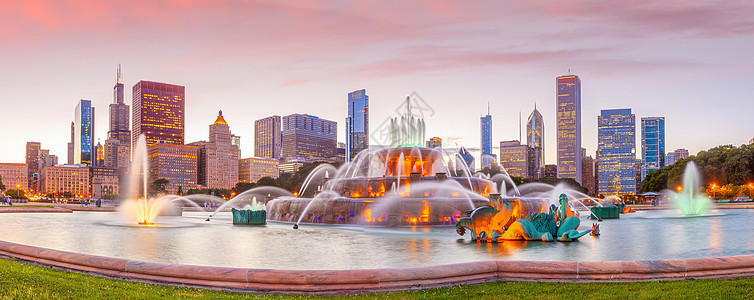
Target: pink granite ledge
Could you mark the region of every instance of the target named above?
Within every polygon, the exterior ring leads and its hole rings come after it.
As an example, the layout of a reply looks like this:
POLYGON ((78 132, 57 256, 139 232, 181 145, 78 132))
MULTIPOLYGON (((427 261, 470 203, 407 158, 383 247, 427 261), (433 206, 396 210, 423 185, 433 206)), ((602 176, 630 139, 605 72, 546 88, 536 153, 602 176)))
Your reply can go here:
POLYGON ((272 270, 167 264, 106 257, 54 250, 0 241, 0 256, 11 257, 43 265, 116 278, 181 285, 248 291, 291 293, 319 293, 332 294, 389 291, 419 289, 505 280, 526 281, 589 282, 596 281, 617 282, 672 280, 680 280, 692 278, 721 278, 754 277, 754 255, 705 258, 637 261, 507 261, 501 260, 418 267, 347 270, 272 270))

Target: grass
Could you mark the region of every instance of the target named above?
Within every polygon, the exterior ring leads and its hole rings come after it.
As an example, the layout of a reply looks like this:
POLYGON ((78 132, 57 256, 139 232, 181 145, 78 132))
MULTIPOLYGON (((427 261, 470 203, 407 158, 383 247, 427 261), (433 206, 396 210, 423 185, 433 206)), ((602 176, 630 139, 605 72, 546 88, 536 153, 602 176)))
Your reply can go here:
POLYGON ((18 205, 14 204, 13 206, 7 205, 0 205, 0 208, 54 208, 54 206, 52 205, 18 205))
POLYGON ((723 280, 697 280, 662 282, 571 284, 560 283, 525 283, 499 282, 481 285, 455 287, 406 292, 341 296, 291 296, 239 293, 149 284, 105 278, 57 270, 0 258, 0 299, 205 299, 342 299, 346 298, 365 299, 633 299, 754 299, 754 278, 723 280))

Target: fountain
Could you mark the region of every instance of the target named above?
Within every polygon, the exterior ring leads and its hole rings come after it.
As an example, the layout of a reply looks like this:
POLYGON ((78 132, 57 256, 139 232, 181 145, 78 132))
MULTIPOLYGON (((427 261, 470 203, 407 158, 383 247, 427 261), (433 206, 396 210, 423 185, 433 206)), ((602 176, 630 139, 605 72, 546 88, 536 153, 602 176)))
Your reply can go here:
POLYGON ((663 191, 663 194, 671 200, 675 208, 679 210, 683 216, 694 216, 705 215, 712 203, 705 193, 700 192, 700 175, 696 166, 693 161, 689 161, 685 168, 682 180, 682 190, 678 192, 667 190, 663 191))

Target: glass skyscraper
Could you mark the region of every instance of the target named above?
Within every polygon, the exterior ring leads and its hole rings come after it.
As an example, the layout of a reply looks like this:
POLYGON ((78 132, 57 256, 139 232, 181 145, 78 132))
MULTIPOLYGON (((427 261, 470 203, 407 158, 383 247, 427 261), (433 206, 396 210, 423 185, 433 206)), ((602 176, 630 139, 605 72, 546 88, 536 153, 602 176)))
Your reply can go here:
POLYGON ((536 104, 534 110, 528 118, 526 131, 527 137, 526 144, 529 148, 528 153, 528 177, 536 179, 542 177, 543 169, 545 165, 544 156, 544 129, 543 118, 537 109, 536 110, 536 104))
POLYGON ((255 130, 254 139, 254 156, 261 158, 280 159, 282 151, 282 142, 281 117, 276 115, 264 118, 254 121, 255 130))
POLYGON ((139 81, 133 88, 132 108, 133 110, 133 127, 132 144, 134 147, 140 135, 144 134, 147 145, 152 145, 162 140, 165 144, 184 145, 185 121, 185 87, 177 85, 147 81, 139 81))
POLYGON ((646 117, 641 119, 642 137, 641 135, 642 149, 642 157, 641 180, 643 181, 647 173, 665 166, 665 117, 646 117))
POLYGON ((283 158, 295 157, 326 158, 334 157, 336 153, 337 141, 337 123, 333 121, 322 119, 315 116, 303 114, 292 114, 282 118, 283 127, 282 132, 282 154, 283 158))
POLYGON ((109 105, 110 113, 110 122, 108 138, 105 142, 105 161, 104 166, 120 168, 129 166, 132 140, 130 126, 130 107, 124 103, 124 85, 121 81, 122 78, 120 64, 117 71, 116 83, 113 89, 113 103, 109 105))
POLYGON ((597 154, 598 164, 598 190, 600 195, 615 195, 636 194, 636 174, 635 123, 635 115, 631 113, 631 109, 612 109, 602 110, 598 120, 598 150, 597 154))
POLYGON ((81 99, 78 103, 75 110, 74 119, 74 164, 81 164, 94 165, 94 127, 94 119, 95 115, 91 100, 87 100, 81 99))
POLYGON ((348 93, 348 116, 346 119, 346 161, 352 161, 353 159, 360 151, 369 147, 369 123, 369 98, 364 88, 350 93, 348 93))
POLYGON ((581 184, 582 179, 581 148, 581 82, 579 77, 575 75, 558 76, 556 80, 557 86, 557 154, 558 178, 572 178, 581 184))
POLYGON ((480 117, 481 130, 481 155, 492 155, 492 117, 489 113, 489 106, 488 109, 488 114, 480 117))

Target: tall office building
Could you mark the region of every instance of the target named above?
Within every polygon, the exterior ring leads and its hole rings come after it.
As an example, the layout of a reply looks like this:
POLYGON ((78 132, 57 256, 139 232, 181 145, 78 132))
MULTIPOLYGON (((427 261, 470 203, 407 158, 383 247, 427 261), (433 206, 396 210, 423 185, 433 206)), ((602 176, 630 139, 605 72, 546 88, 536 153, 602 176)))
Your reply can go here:
POLYGON ((426 143, 426 147, 429 148, 437 148, 437 147, 441 148, 442 146, 442 139, 439 137, 431 137, 426 143))
POLYGON ((132 99, 132 115, 133 119, 132 142, 132 150, 135 146, 140 136, 144 134, 147 145, 152 145, 163 140, 165 144, 184 145, 185 121, 185 87, 177 85, 147 81, 140 81, 133 86, 132 99))
POLYGON ((231 144, 235 146, 239 149, 237 159, 240 159, 241 155, 241 137, 236 135, 231 135, 231 144))
POLYGON ((73 165, 74 163, 74 149, 75 129, 75 122, 71 122, 70 129, 70 141, 67 145, 67 151, 68 149, 67 156, 67 164, 69 165, 73 165))
POLYGON ((26 153, 25 160, 27 167, 27 182, 25 190, 30 191, 37 191, 37 184, 39 177, 39 157, 41 148, 41 144, 38 142, 26 142, 26 153))
POLYGON ((158 179, 165 179, 169 181, 165 191, 171 194, 178 194, 179 189, 184 192, 197 187, 197 156, 198 150, 196 146, 186 145, 168 144, 163 142, 159 142, 147 147, 149 177, 148 175, 148 182, 152 182, 158 179))
POLYGON ((464 170, 460 166, 461 163, 465 164, 468 168, 469 170, 473 172, 474 168, 474 156, 466 149, 462 146, 459 150, 458 154, 460 155, 461 160, 456 159, 456 170, 464 170))
POLYGON ((280 161, 277 159, 251 157, 239 160, 238 182, 255 182, 264 177, 278 178, 280 173, 279 166, 280 161))
POLYGON ((81 164, 94 165, 95 161, 94 127, 95 115, 95 110, 90 100, 81 99, 77 104, 74 115, 74 139, 73 143, 74 149, 74 164, 81 164))
POLYGON ((529 162, 529 151, 531 150, 527 145, 523 145, 517 140, 510 141, 500 141, 500 165, 503 166, 509 175, 522 178, 530 178, 529 169, 530 171, 529 162))
POLYGON ((96 166, 100 167, 104 166, 105 162, 104 148, 100 142, 98 140, 98 142, 94 149, 95 157, 94 161, 93 166, 96 166))
POLYGON ((643 163, 641 169, 641 180, 643 181, 649 171, 656 170, 664 166, 665 166, 665 121, 664 117, 646 117, 641 119, 641 125, 642 133, 641 137, 642 147, 642 159, 643 163))
POLYGON ((294 114, 283 117, 282 122, 282 156, 286 158, 291 157, 302 157, 331 158, 335 156, 337 143, 337 123, 334 121, 326 120, 315 116, 303 114, 294 114))
POLYGON ((549 164, 544 166, 544 177, 547 177, 556 178, 558 175, 557 165, 553 164, 549 164))
POLYGON ((110 123, 107 140, 105 141, 104 154, 104 166, 112 168, 128 168, 130 161, 130 156, 132 140, 130 126, 130 107, 124 103, 124 84, 121 82, 122 76, 121 70, 119 65, 117 70, 116 81, 113 91, 113 103, 109 105, 110 113, 110 123))
POLYGON ((360 151, 369 147, 369 98, 364 88, 348 94, 348 116, 346 119, 346 161, 352 161, 353 159, 360 151))
POLYGON ((590 156, 582 157, 582 186, 588 190, 586 194, 593 195, 597 193, 595 177, 595 172, 594 174, 595 166, 595 160, 590 156))
POLYGON ((635 115, 631 113, 631 109, 611 109, 609 110, 602 110, 601 114, 598 118, 598 146, 599 194, 604 195, 616 195, 635 194, 636 190, 636 160, 635 137, 635 115))
POLYGON ((481 116, 480 119, 481 146, 481 155, 492 155, 492 117, 489 111, 489 103, 488 105, 488 111, 487 115, 481 116))
POLYGON ((0 177, 2 180, 3 185, 5 185, 6 190, 15 189, 26 191, 28 191, 28 168, 26 163, 0 163, 0 177))
POLYGON ((671 165, 680 160, 685 159, 689 157, 689 153, 688 150, 684 149, 676 149, 676 150, 667 154, 665 162, 665 165, 671 165))
POLYGON ((255 128, 254 141, 254 156, 262 158, 269 158, 280 159, 282 152, 282 141, 281 120, 280 116, 276 115, 257 120, 254 123, 255 128))
POLYGON ((580 151, 581 147, 581 82, 579 77, 575 75, 565 75, 556 78, 557 88, 557 156, 558 178, 572 178, 581 184, 582 178, 582 168, 580 151))
POLYGON ((527 137, 527 146, 529 147, 528 154, 528 172, 529 178, 536 179, 543 177, 545 163, 544 154, 544 128, 543 117, 537 109, 535 104, 534 110, 528 118, 526 131, 527 137))
POLYGON ((239 165, 238 161, 239 151, 238 147, 232 144, 232 135, 228 124, 224 118, 220 110, 214 123, 209 126, 209 142, 202 142, 189 144, 198 146, 198 156, 197 183, 208 188, 223 189, 232 189, 239 180, 238 169, 239 165))

